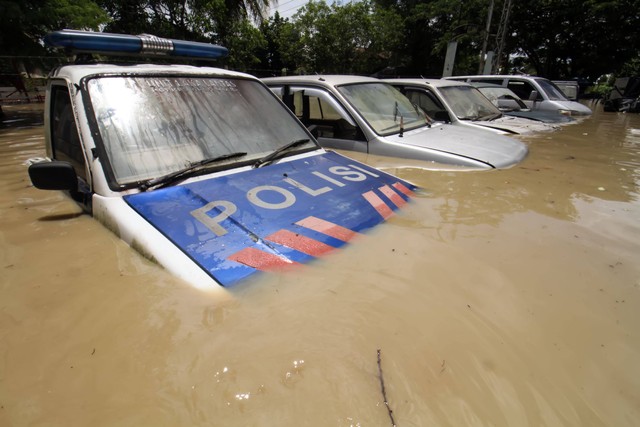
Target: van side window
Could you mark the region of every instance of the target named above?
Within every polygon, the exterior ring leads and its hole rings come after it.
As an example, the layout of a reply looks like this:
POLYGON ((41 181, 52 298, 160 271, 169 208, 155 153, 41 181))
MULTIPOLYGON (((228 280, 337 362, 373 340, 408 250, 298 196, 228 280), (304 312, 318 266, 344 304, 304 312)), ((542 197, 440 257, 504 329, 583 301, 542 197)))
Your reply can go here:
POLYGON ((78 176, 86 181, 85 161, 73 112, 70 97, 68 90, 65 86, 51 86, 51 98, 52 100, 50 121, 53 156, 56 160, 67 161, 73 166, 78 176))
POLYGON ((508 88, 518 95, 521 99, 528 100, 532 91, 536 90, 534 86, 529 83, 525 81, 518 81, 510 80, 508 83, 508 88))

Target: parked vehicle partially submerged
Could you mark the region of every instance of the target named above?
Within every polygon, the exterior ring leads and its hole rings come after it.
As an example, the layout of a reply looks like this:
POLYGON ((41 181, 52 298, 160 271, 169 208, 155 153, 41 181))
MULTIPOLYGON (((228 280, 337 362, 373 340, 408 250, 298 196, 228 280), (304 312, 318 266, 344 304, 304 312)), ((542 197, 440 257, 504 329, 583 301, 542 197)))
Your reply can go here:
POLYGON ((504 114, 508 116, 520 117, 547 123, 571 123, 576 122, 576 119, 570 116, 551 111, 537 110, 531 110, 524 102, 524 101, 508 88, 502 86, 486 83, 471 83, 504 114))
POLYGON ((510 167, 521 161, 528 153, 527 146, 520 141, 480 129, 468 129, 430 120, 421 109, 413 105, 410 100, 387 83, 374 78, 342 75, 323 75, 319 76, 293 76, 268 78, 262 79, 285 103, 307 127, 315 132, 321 145, 325 147, 367 153, 376 155, 417 160, 480 169, 503 168, 510 167))
POLYGON ((603 103, 603 109, 607 112, 640 112, 640 76, 636 77, 627 77, 617 78, 614 83, 613 89, 608 93, 603 103))
POLYGON ((461 126, 493 130, 509 134, 528 134, 556 130, 554 126, 529 119, 505 115, 478 90, 470 84, 461 82, 438 79, 389 79, 385 81, 397 88, 415 104, 424 110, 427 114, 450 123, 461 126))
POLYGON ((568 100, 573 101, 578 101, 579 96, 580 88, 579 84, 577 80, 553 80, 552 82, 555 86, 559 88, 568 100))
MULTIPOLYGON (((368 229, 384 221, 409 200, 416 186, 336 153, 327 152, 266 86, 253 76, 217 68, 180 65, 79 63, 61 66, 51 73, 47 88, 45 114, 47 160, 30 164, 29 175, 36 188, 67 191, 84 209, 138 251, 194 285, 232 285, 257 272, 301 264, 341 246, 368 229)), ((148 36, 129 36, 64 30, 48 35, 46 43, 65 49, 116 54, 162 54, 165 59, 173 55, 204 59, 217 58, 227 53, 225 48, 209 44, 167 40, 148 36)))
POLYGON ((509 88, 514 92, 533 110, 542 110, 551 111, 573 116, 581 116, 593 114, 590 108, 576 101, 569 100, 564 94, 561 89, 548 79, 536 76, 514 75, 468 75, 466 76, 457 76, 445 77, 445 79, 455 80, 472 83, 473 82, 480 82, 496 84, 509 88))

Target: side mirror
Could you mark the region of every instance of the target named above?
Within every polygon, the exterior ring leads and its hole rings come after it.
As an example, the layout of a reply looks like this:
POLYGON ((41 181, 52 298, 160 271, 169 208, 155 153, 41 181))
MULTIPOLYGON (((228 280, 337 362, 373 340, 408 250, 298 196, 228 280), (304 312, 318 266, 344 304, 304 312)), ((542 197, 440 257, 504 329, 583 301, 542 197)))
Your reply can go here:
POLYGON ((539 94, 537 90, 532 90, 528 98, 528 100, 532 101, 536 101, 538 100, 538 96, 539 94))
POLYGON ((77 191, 78 187, 78 182, 77 175, 73 167, 70 163, 61 161, 45 162, 35 163, 29 166, 28 171, 32 183, 36 188, 44 190, 58 190, 77 191))

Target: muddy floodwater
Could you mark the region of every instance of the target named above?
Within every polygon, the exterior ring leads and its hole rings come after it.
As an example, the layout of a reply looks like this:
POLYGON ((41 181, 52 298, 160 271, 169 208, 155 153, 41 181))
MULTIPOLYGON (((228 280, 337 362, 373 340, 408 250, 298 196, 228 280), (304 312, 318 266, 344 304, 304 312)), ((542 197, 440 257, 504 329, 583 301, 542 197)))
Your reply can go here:
POLYGON ((421 189, 404 210, 343 248, 291 272, 261 274, 230 290, 198 289, 184 283, 135 252, 60 193, 37 190, 30 185, 25 160, 46 155, 39 106, 7 108, 0 133, 0 426, 392 426, 391 417, 400 426, 639 426, 640 417, 640 114, 606 113, 597 104, 593 116, 551 133, 519 138, 529 144, 530 156, 512 169, 483 172, 427 170, 378 158, 356 157, 419 185, 421 189))

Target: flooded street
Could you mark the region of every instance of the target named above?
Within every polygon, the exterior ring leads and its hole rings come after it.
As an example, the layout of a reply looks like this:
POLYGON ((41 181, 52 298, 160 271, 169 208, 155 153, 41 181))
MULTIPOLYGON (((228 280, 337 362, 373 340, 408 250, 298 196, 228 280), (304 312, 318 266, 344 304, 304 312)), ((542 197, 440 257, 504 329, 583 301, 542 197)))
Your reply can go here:
POLYGON ((392 426, 381 388, 381 371, 389 406, 397 426, 637 426, 640 412, 640 114, 604 113, 599 104, 591 117, 551 133, 525 137, 531 154, 513 169, 483 172, 437 171, 395 165, 383 159, 351 156, 396 174, 422 188, 405 209, 340 250, 291 272, 259 274, 231 290, 193 289, 138 254, 62 194, 32 188, 25 160, 45 156, 42 125, 30 125, 35 107, 5 108, 8 116, 0 131, 0 426, 392 426))

